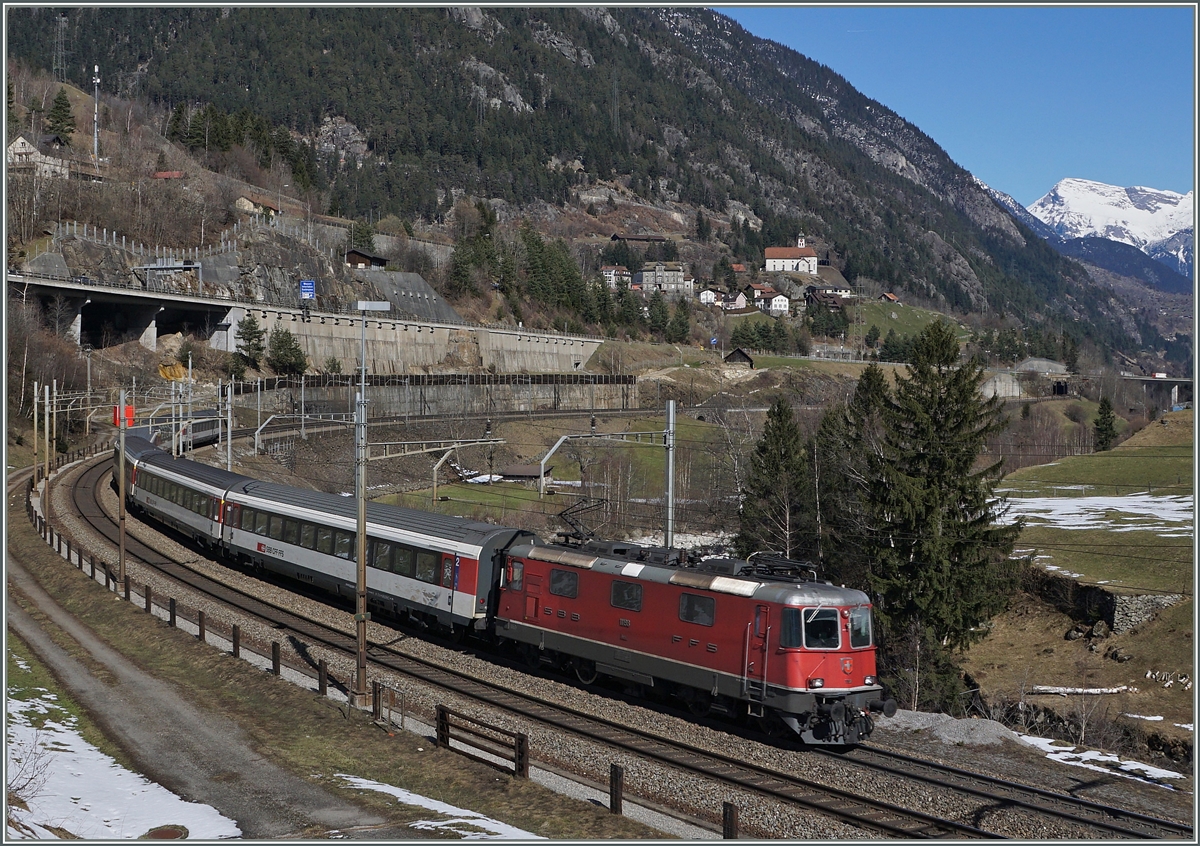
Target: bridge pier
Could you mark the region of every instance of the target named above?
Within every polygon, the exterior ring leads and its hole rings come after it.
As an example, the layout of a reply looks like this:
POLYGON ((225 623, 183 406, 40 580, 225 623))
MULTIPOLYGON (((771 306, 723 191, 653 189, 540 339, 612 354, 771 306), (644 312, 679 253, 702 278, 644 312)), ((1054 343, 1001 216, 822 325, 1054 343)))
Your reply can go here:
POLYGON ((157 351, 157 317, 166 307, 150 306, 136 311, 130 316, 130 328, 135 332, 140 325, 142 330, 138 340, 142 346, 152 351, 157 351))

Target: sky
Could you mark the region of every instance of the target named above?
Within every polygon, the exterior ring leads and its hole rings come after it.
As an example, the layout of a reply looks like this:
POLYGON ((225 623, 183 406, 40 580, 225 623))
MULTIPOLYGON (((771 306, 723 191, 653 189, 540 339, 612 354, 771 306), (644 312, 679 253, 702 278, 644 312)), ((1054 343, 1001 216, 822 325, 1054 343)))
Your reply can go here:
POLYGON ((908 120, 939 144, 956 163, 1027 207, 1064 178, 1080 178, 1122 187, 1140 186, 1185 193, 1194 188, 1196 107, 1195 6, 926 7, 800 6, 712 7, 755 35, 783 44, 837 72, 858 90, 908 120))

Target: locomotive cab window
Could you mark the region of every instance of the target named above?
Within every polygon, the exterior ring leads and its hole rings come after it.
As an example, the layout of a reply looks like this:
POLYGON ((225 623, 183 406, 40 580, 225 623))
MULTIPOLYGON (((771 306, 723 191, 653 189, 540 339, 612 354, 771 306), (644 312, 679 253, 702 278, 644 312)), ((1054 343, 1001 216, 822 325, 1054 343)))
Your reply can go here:
POLYGON ((680 595, 679 617, 682 621, 710 627, 714 625, 715 607, 715 601, 713 597, 703 596, 694 594, 684 593, 680 595))
POLYGON ((614 580, 612 584, 610 602, 613 607, 636 612, 641 610, 642 602, 642 585, 618 580, 614 580))
POLYGON ((510 560, 509 564, 508 579, 508 588, 514 591, 519 591, 523 590, 523 581, 524 565, 522 561, 510 560))
POLYGON ((869 608, 859 607, 850 610, 849 626, 850 636, 850 644, 852 648, 859 648, 872 646, 871 616, 869 608))
POLYGON ((836 649, 839 645, 839 619, 837 610, 832 608, 815 608, 802 611, 804 626, 804 646, 809 649, 836 649))
POLYGON ((551 594, 568 598, 575 598, 578 594, 578 574, 570 571, 552 569, 550 575, 550 585, 549 589, 551 594))

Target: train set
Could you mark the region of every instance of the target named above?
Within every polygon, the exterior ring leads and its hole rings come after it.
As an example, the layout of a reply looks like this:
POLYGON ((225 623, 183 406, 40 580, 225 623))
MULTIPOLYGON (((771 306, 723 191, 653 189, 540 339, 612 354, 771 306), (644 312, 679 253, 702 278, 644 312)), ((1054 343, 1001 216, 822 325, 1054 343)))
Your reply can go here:
MULTIPOLYGON (((603 677, 622 680, 632 688, 680 699, 695 713, 716 712, 755 719, 768 731, 791 734, 810 744, 853 745, 870 736, 874 714, 893 715, 897 706, 878 683, 871 609, 866 593, 821 581, 795 561, 718 558, 688 563, 674 551, 610 542, 570 546, 547 544, 530 531, 372 502, 367 504, 366 589, 370 609, 461 634, 472 634, 517 649, 530 665, 550 665, 573 673, 585 686, 603 677)), ((126 437, 126 494, 130 508, 189 537, 227 559, 348 599, 356 593, 357 502, 351 498, 267 482, 186 459, 176 459, 143 437, 126 437)))

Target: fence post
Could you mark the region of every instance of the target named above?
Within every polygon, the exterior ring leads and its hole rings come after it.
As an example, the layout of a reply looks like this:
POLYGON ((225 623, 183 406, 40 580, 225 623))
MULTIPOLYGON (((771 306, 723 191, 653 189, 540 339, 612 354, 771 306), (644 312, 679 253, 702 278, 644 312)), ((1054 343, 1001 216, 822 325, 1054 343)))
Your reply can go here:
POLYGON ((93 581, 95 578, 95 572, 96 568, 95 561, 93 556, 89 556, 90 573, 90 577, 93 581))
POLYGON ((325 659, 320 659, 318 665, 318 688, 319 694, 323 697, 327 695, 327 686, 328 682, 327 663, 325 659))
POLYGON ((529 778, 529 773, 530 761, 529 740, 528 735, 520 732, 515 739, 514 775, 523 778, 529 778))
POLYGON ((738 839, 738 807, 727 801, 723 803, 722 824, 722 835, 723 839, 738 839))
POLYGON ((447 708, 443 705, 437 705, 436 722, 436 728, 437 746, 442 747, 449 748, 449 713, 447 708))
POLYGON ((372 681, 372 717, 375 721, 381 719, 382 709, 382 686, 380 681, 372 681))
POLYGON ((272 673, 276 676, 280 676, 281 657, 280 656, 280 645, 278 641, 272 641, 272 673))
POLYGON ((169 624, 172 628, 176 626, 176 599, 172 596, 169 600, 169 624))
POLYGON ((124 578, 124 599, 126 602, 130 601, 131 589, 131 578, 127 573, 124 578))
POLYGON ((150 585, 146 583, 144 592, 145 606, 145 611, 148 613, 152 613, 152 593, 150 585))
POLYGON ((232 628, 232 655, 235 659, 240 657, 240 627, 236 623, 232 628))
POLYGON ((198 638, 202 643, 206 641, 205 630, 205 612, 201 610, 198 613, 198 638))
POLYGON ((610 767, 610 772, 609 809, 611 814, 620 815, 623 813, 623 796, 624 774, 623 768, 613 763, 610 767))

